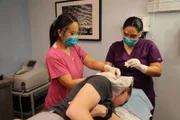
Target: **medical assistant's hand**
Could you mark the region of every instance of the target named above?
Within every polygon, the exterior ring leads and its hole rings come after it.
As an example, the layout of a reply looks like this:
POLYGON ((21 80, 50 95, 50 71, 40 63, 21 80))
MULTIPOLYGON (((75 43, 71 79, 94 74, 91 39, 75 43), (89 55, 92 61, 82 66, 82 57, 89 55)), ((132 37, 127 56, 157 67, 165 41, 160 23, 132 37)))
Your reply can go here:
POLYGON ((96 75, 100 75, 104 76, 110 80, 116 80, 117 78, 113 73, 109 72, 103 72, 99 73, 96 73, 96 75))
POLYGON ((109 65, 105 65, 104 68, 106 72, 110 72, 114 74, 115 74, 116 77, 119 78, 121 74, 120 69, 113 67, 109 65))
POLYGON ((132 59, 131 59, 125 62, 125 65, 127 68, 132 67, 130 68, 135 68, 139 70, 143 73, 146 73, 147 71, 147 66, 142 64, 141 64, 139 60, 135 58, 134 58, 132 59))
POLYGON ((107 108, 103 105, 99 104, 97 104, 90 112, 90 113, 92 116, 93 117, 105 117, 106 115, 107 108))

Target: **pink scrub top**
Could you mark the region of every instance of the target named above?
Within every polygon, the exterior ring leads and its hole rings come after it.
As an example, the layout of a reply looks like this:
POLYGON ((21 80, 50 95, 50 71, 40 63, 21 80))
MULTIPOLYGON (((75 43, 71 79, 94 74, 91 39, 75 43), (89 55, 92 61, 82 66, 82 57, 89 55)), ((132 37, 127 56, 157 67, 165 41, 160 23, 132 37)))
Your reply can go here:
POLYGON ((45 106, 44 110, 46 110, 63 100, 68 94, 70 91, 70 90, 64 87, 57 79, 58 78, 61 76, 68 74, 70 74, 72 78, 73 79, 82 78, 83 76, 83 72, 84 68, 83 65, 83 61, 87 54, 85 51, 84 51, 77 45, 70 47, 70 56, 68 55, 63 51, 58 48, 57 47, 55 43, 49 50, 46 56, 46 64, 47 66, 50 79, 50 85, 49 87, 47 96, 45 100, 45 106))

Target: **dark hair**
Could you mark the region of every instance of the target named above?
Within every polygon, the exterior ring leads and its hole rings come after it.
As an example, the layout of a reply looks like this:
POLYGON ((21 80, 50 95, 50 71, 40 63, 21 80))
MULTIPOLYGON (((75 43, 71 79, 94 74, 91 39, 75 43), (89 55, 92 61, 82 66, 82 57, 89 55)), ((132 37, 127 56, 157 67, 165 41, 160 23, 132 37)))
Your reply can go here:
POLYGON ((123 30, 124 29, 129 26, 132 26, 136 28, 138 32, 141 32, 143 29, 143 23, 141 19, 137 17, 133 16, 134 17, 130 17, 127 19, 126 20, 123 26, 123 30))
POLYGON ((131 96, 132 92, 133 84, 129 86, 129 88, 128 95, 131 96))
POLYGON ((123 94, 126 90, 127 91, 129 96, 131 96, 132 92, 133 84, 132 84, 122 92, 123 94))
POLYGON ((59 36, 57 31, 58 29, 64 32, 68 29, 65 29, 65 27, 66 27, 73 23, 74 22, 78 22, 77 18, 72 15, 68 13, 63 13, 65 14, 62 14, 59 16, 57 18, 52 24, 50 28, 49 34, 50 40, 50 46, 51 46, 55 43, 59 36))
MULTIPOLYGON (((128 88, 122 92, 122 93, 126 91, 127 90, 128 90, 128 95, 131 96, 132 92, 133 84, 131 84, 128 88)), ((122 106, 128 102, 128 100, 121 105, 122 106)))

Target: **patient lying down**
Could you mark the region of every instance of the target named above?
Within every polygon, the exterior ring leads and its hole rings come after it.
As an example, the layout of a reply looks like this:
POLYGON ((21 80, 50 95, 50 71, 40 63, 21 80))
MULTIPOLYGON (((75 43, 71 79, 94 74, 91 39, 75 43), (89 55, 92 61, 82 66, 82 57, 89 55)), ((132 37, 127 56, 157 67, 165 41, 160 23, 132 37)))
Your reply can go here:
POLYGON ((50 108, 47 112, 43 112, 36 115, 30 118, 29 120, 42 120, 40 119, 47 120, 97 120, 123 120, 115 114, 113 110, 113 108, 124 104, 129 98, 131 94, 133 81, 132 77, 122 77, 116 78, 112 73, 108 72, 104 72, 102 73, 98 73, 97 75, 91 76, 87 78, 72 89, 72 90, 69 94, 63 101, 56 105, 50 108))

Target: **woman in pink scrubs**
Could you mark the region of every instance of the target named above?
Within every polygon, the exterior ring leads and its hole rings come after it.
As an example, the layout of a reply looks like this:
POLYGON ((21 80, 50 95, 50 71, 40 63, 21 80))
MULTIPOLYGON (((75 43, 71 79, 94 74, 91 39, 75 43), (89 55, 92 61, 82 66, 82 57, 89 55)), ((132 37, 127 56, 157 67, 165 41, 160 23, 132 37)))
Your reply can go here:
POLYGON ((63 100, 74 86, 80 82, 84 80, 83 75, 84 68, 83 64, 84 65, 91 69, 95 70, 106 71, 110 71, 114 73, 118 78, 120 74, 120 73, 119 69, 109 66, 105 65, 105 64, 94 59, 87 55, 88 54, 77 45, 75 44, 78 42, 79 28, 78 22, 76 18, 70 14, 62 14, 55 20, 51 26, 50 31, 50 41, 51 47, 48 52, 46 58, 46 63, 48 70, 48 71, 50 78, 50 87, 49 87, 47 96, 45 102, 45 107, 44 109, 46 110, 56 104, 63 100))
MULTIPOLYGON (((145 39, 140 38, 142 33, 143 27, 143 25, 142 20, 136 17, 129 17, 125 22, 123 26, 123 39, 122 41, 118 41, 114 43, 111 45, 106 58, 106 64, 119 68, 121 70, 121 74, 125 76, 133 76, 134 78, 134 87, 137 88, 142 89, 146 94, 149 98, 153 106, 155 106, 155 95, 153 81, 152 77, 155 76, 161 76, 161 62, 163 61, 159 51, 157 47, 154 43, 153 41, 145 39)), ((153 110, 152 113, 153 115, 153 110)))

